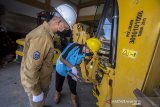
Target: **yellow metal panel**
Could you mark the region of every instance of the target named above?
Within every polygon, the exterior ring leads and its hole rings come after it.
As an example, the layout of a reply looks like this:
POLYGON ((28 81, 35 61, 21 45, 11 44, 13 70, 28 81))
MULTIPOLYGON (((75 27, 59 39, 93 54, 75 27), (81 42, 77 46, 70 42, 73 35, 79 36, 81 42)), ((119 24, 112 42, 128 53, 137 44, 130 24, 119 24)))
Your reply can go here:
POLYGON ((100 107, 110 107, 112 104, 112 95, 113 87, 112 87, 114 80, 114 69, 110 68, 107 67, 107 68, 101 66, 101 67, 98 68, 99 72, 97 72, 96 77, 97 75, 99 79, 97 80, 97 84, 95 85, 93 90, 93 94, 97 99, 98 100, 97 105, 100 107))
POLYGON ((118 36, 117 57, 116 63, 115 74, 115 82, 113 88, 113 101, 116 100, 124 100, 129 102, 124 104, 123 105, 123 101, 120 103, 113 103, 113 106, 116 107, 126 106, 127 107, 135 105, 130 102, 135 100, 135 98, 133 92, 134 89, 137 88, 141 89, 143 85, 146 76, 148 72, 148 68, 154 51, 154 47, 155 47, 160 27, 160 16, 159 12, 160 8, 160 1, 158 0, 118 0, 119 12, 119 17, 118 36), (127 56, 123 54, 124 49, 131 50, 133 50, 130 52, 136 53, 136 57, 132 57, 130 54, 128 58, 127 56))
POLYGON ((55 48, 54 51, 54 56, 52 60, 54 66, 55 64, 56 66, 56 62, 61 52, 60 51, 60 50, 55 48))
POLYGON ((22 51, 16 50, 16 55, 23 56, 24 55, 22 51))
POLYGON ((15 41, 17 42, 16 43, 20 45, 23 45, 24 47, 24 39, 19 39, 15 41))

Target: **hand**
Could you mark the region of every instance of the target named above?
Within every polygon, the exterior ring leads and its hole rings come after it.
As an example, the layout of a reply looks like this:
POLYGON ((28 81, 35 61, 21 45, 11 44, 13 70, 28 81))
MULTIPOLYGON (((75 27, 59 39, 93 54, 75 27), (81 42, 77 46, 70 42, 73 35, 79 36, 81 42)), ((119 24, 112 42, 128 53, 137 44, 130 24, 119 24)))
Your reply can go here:
POLYGON ((78 73, 78 72, 76 68, 77 67, 72 67, 71 70, 72 68, 72 72, 76 77, 78 73))
POLYGON ((41 92, 42 93, 36 96, 33 96, 33 97, 32 101, 35 102, 39 102, 43 101, 44 95, 44 94, 45 93, 41 92))

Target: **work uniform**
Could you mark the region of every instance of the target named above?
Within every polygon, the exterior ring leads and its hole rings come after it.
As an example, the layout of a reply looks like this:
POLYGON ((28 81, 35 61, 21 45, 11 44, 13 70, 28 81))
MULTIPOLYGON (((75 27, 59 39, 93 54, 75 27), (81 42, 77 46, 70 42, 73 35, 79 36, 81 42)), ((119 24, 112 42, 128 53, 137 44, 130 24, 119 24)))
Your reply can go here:
POLYGON ((23 86, 29 97, 29 100, 32 107, 43 107, 44 101, 36 103, 32 101, 32 97, 35 96, 39 95, 42 91, 44 93, 44 97, 46 97, 48 92, 49 86, 50 85, 53 68, 52 57, 53 59, 54 53, 54 44, 53 46, 54 38, 54 34, 49 27, 47 22, 44 22, 43 24, 33 30, 26 36, 25 41, 24 50, 24 54, 21 65, 21 82, 23 86))
POLYGON ((72 43, 70 44, 69 44, 61 54, 58 59, 56 65, 56 88, 57 92, 61 92, 62 91, 62 87, 65 79, 65 77, 67 77, 69 86, 70 89, 72 94, 76 95, 77 94, 76 91, 76 81, 72 79, 72 77, 68 75, 67 76, 67 72, 71 72, 71 68, 70 68, 64 64, 60 61, 60 57, 64 58, 66 60, 73 66, 75 66, 81 63, 82 59, 85 57, 85 53, 82 53, 82 50, 83 46, 76 43, 72 43))

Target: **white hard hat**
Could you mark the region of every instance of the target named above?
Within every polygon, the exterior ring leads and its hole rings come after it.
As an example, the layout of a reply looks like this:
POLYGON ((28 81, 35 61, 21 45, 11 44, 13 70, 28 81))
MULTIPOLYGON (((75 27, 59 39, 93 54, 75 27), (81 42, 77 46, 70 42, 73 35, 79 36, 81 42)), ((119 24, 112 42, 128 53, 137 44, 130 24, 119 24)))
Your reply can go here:
POLYGON ((57 11, 61 16, 67 23, 70 27, 71 29, 72 27, 76 22, 77 16, 77 15, 75 11, 70 5, 66 4, 61 4, 63 5, 60 5, 56 8, 55 8, 57 11))

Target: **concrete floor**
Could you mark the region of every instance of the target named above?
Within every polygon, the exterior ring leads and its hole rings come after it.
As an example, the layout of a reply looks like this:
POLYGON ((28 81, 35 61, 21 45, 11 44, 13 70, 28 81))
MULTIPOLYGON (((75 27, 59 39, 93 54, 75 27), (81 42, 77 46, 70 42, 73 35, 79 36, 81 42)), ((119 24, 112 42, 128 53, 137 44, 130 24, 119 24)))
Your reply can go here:
MULTIPOLYGON (((13 62, 6 65, 5 67, 1 68, 0 69, 0 107, 29 107, 28 97, 27 96, 23 89, 23 87, 21 86, 19 73, 20 65, 17 64, 13 62)), ((96 99, 92 94, 92 85, 82 83, 78 83, 77 90, 79 98, 80 107, 97 107, 96 104, 96 99)), ((60 103, 61 104, 55 104, 53 101, 53 97, 55 90, 55 86, 54 88, 55 82, 54 84, 55 76, 53 72, 53 77, 48 96, 46 100, 46 104, 49 105, 51 105, 53 107, 71 107, 70 97, 70 93, 68 85, 66 81, 65 82, 62 94, 62 99, 60 103)))

